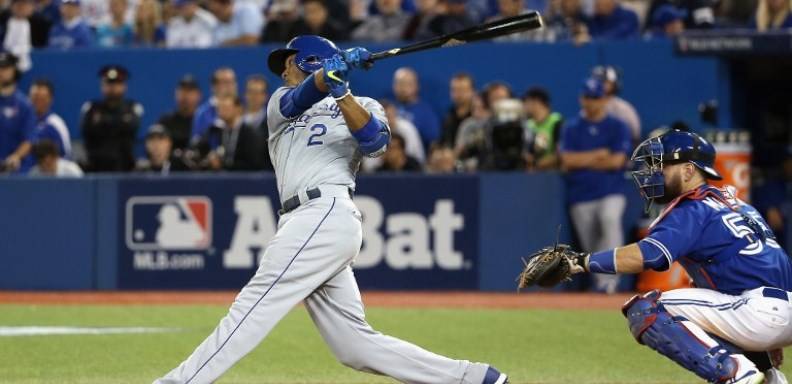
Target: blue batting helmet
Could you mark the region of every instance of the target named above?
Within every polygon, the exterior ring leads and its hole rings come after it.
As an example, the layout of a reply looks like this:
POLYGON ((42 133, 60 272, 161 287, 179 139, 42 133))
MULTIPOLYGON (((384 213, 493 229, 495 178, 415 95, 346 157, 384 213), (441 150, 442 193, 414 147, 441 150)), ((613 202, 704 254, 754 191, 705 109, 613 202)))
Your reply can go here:
POLYGON ((665 182, 662 171, 663 165, 687 162, 691 163, 701 170, 707 179, 722 180, 721 176, 714 168, 714 164, 716 153, 714 146, 697 134, 679 130, 672 130, 660 136, 648 139, 640 144, 634 152, 631 159, 637 164, 638 170, 632 173, 635 182, 644 198, 650 201, 656 198, 662 197, 665 193, 665 182))
POLYGON ((268 57, 268 68, 279 77, 285 69, 285 62, 286 58, 293 54, 296 54, 295 63, 300 70, 307 73, 312 73, 322 67, 322 60, 331 57, 335 54, 340 52, 336 45, 332 41, 316 35, 302 35, 294 38, 288 42, 285 48, 273 50, 268 57))

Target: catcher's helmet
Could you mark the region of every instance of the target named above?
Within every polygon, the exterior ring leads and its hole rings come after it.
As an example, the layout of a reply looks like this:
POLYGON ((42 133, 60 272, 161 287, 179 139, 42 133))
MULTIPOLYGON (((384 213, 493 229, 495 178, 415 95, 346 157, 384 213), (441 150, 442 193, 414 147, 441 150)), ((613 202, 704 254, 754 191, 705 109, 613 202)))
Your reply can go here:
POLYGON ((634 152, 631 158, 639 169, 631 173, 643 197, 650 201, 664 195, 664 188, 663 165, 685 162, 690 162, 702 171, 707 179, 721 180, 722 176, 714 169, 716 151, 713 145, 695 133, 678 130, 672 130, 660 136, 648 139, 641 143, 634 152))
POLYGON ((330 57, 340 52, 336 45, 332 41, 316 35, 302 35, 294 38, 288 42, 285 48, 273 50, 268 57, 268 67, 276 75, 281 76, 285 68, 285 61, 288 56, 296 53, 295 63, 300 70, 307 73, 312 73, 322 67, 322 60, 330 57))

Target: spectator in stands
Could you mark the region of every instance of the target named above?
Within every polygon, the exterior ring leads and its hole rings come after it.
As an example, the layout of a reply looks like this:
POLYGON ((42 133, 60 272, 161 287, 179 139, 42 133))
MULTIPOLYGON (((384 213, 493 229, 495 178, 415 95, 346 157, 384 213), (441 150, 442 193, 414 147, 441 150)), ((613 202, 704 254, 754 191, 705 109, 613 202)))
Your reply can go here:
POLYGON ((266 107, 269 96, 268 91, 268 84, 266 78, 262 75, 252 75, 247 78, 245 93, 245 112, 243 116, 243 122, 247 125, 256 129, 261 133, 268 135, 266 120, 266 107))
POLYGON ((719 28, 743 28, 751 22, 754 18, 759 0, 721 0, 716 4, 715 15, 719 28))
POLYGON ((83 170, 75 163, 67 159, 62 158, 59 154, 57 144, 48 139, 43 139, 34 145, 32 151, 35 158, 36 165, 30 170, 29 175, 34 176, 72 177, 83 177, 83 170))
POLYGON ((376 0, 377 7, 380 13, 376 15, 369 16, 358 26, 354 30, 350 37, 355 40, 376 41, 394 41, 399 40, 411 16, 405 13, 401 9, 402 0, 376 0))
POLYGON ((559 0, 551 3, 548 12, 545 16, 546 24, 546 29, 550 30, 556 41, 570 41, 577 45, 581 45, 589 42, 591 38, 588 31, 587 18, 584 14, 581 0, 559 0))
POLYGON ((396 70, 394 74, 393 89, 400 115, 415 125, 419 132, 425 149, 428 148, 431 143, 439 137, 440 131, 440 123, 437 115, 430 105, 419 98, 419 83, 417 75, 413 69, 407 67, 403 67, 396 70))
MULTIPOLYGON (((498 8, 498 13, 485 21, 491 22, 502 19, 519 16, 530 11, 525 7, 526 3, 522 0, 497 0, 498 8)), ((493 40, 498 41, 547 41, 551 42, 555 40, 552 29, 544 28, 506 35, 498 37, 493 40)))
MULTIPOLYGON (((35 9, 35 14, 48 22, 50 26, 56 25, 61 22, 60 5, 60 0, 36 0, 35 9)), ((43 37, 43 46, 46 46, 48 34, 43 37)))
POLYGON ((649 35, 651 38, 673 38, 683 33, 685 29, 684 21, 686 17, 686 12, 672 5, 665 5, 658 8, 652 16, 651 22, 652 30, 649 35))
POLYGON ((587 21, 588 31, 593 39, 612 40, 617 40, 634 38, 639 36, 639 20, 637 14, 631 10, 624 8, 619 2, 619 0, 595 0, 594 16, 587 21))
POLYGON ((217 23, 216 18, 209 12, 203 9, 198 5, 197 0, 174 0, 173 3, 178 13, 169 22, 166 31, 166 46, 170 48, 204 48, 212 46, 214 42, 214 38, 213 33, 217 23))
POLYGON ((31 149, 31 145, 35 138, 35 115, 31 105, 23 93, 18 90, 17 85, 19 73, 17 67, 17 58, 9 52, 0 52, 0 110, 4 112, 0 114, 0 171, 11 172, 26 172, 31 166, 30 162, 25 160, 31 149))
POLYGON ((466 0, 439 0, 437 11, 438 15, 429 22, 428 29, 433 36, 437 36, 455 32, 467 28, 474 26, 476 22, 467 10, 467 5, 466 0))
POLYGON ((214 71, 211 79, 212 95, 209 99, 199 106, 194 115, 192 127, 191 140, 195 140, 203 136, 207 129, 214 123, 217 116, 216 104, 219 97, 237 96, 237 85, 235 72, 230 67, 221 67, 214 71))
POLYGON ((622 86, 619 70, 612 66, 597 66, 592 69, 591 75, 601 81, 604 85, 607 103, 607 113, 620 120, 626 124, 631 132, 633 140, 637 143, 642 136, 642 130, 640 118, 636 110, 632 104, 619 96, 622 86))
POLYGON ((65 158, 71 158, 71 143, 69 130, 63 119, 58 115, 51 111, 54 97, 54 89, 53 85, 49 80, 43 79, 39 79, 34 81, 29 90, 29 98, 34 110, 36 118, 36 141, 47 139, 56 144, 59 156, 65 158))
POLYGON ((180 156, 174 156, 173 143, 167 129, 163 126, 159 124, 153 124, 149 129, 147 133, 145 142, 146 154, 146 158, 138 161, 135 168, 136 172, 158 173, 163 175, 167 175, 171 172, 185 171, 189 169, 180 156))
POLYGON ((127 23, 126 18, 127 4, 127 0, 110 0, 110 11, 111 19, 109 22, 101 23, 97 28, 96 34, 98 45, 104 47, 123 47, 132 45, 134 38, 134 32, 131 24, 127 23))
POLYGON ((329 14, 325 0, 303 0, 303 16, 297 24, 297 30, 295 36, 308 34, 319 35, 334 41, 340 41, 347 40, 348 36, 343 26, 333 20, 328 19, 329 14))
POLYGON ((82 108, 82 135, 88 159, 86 170, 93 172, 127 172, 133 170, 135 164, 133 150, 144 108, 139 103, 126 98, 127 84, 129 73, 125 68, 119 65, 107 65, 100 70, 102 99, 86 102, 82 108))
POLYGON ((493 81, 485 85, 483 89, 483 99, 485 103, 487 108, 492 108, 495 102, 504 99, 513 97, 513 93, 509 85, 501 81, 493 81))
POLYGON ((253 45, 257 43, 259 39, 259 34, 265 24, 261 12, 252 4, 244 1, 234 0, 208 0, 209 9, 215 16, 218 20, 214 33, 214 40, 216 45, 228 46, 249 45, 253 45))
POLYGON ((393 133, 389 144, 388 144, 386 152, 382 155, 382 162, 381 167, 377 168, 377 172, 421 172, 421 167, 416 159, 405 153, 405 141, 403 137, 397 133, 393 133))
POLYGON ((197 81, 193 76, 188 74, 182 77, 176 86, 174 94, 176 108, 171 112, 163 115, 159 118, 158 123, 163 126, 175 150, 184 150, 189 146, 191 135, 193 122, 193 118, 201 101, 201 92, 200 87, 197 81))
MULTIPOLYGON (((398 134, 404 142, 404 150, 406 155, 416 160, 421 165, 425 163, 425 150, 418 132, 415 126, 409 121, 399 116, 398 109, 394 103, 388 100, 380 100, 380 104, 383 106, 390 129, 393 134, 398 134)), ((383 157, 379 157, 375 158, 365 157, 361 165, 362 170, 368 172, 375 171, 382 165, 383 157)))
MULTIPOLYGON (((587 252, 594 252, 619 246, 623 244, 622 216, 624 212, 626 201, 624 193, 624 171, 632 145, 630 130, 623 122, 607 114, 607 101, 604 85, 599 79, 591 77, 585 81, 581 93, 580 102, 582 107, 581 116, 570 120, 562 130, 559 150, 562 169, 566 171, 566 181, 567 201, 570 206, 570 214, 583 250, 587 252)), ((618 275, 595 275, 595 289, 610 293, 615 292, 618 285, 618 275)))
POLYGON ((480 158, 486 150, 488 144, 487 133, 486 131, 491 117, 491 111, 487 108, 482 95, 475 95, 472 104, 472 112, 471 116, 461 122, 458 131, 455 141, 454 152, 463 169, 470 171, 474 171, 478 169, 480 158))
POLYGON ((473 102, 476 92, 473 77, 467 73, 457 73, 451 78, 449 88, 450 99, 452 103, 444 119, 440 141, 444 145, 454 148, 457 135, 461 122, 470 117, 473 111, 473 102))
MULTIPOLYGON (((86 24, 93 29, 104 23, 108 22, 110 18, 109 0, 81 0, 81 15, 86 24)), ((127 14, 127 21, 132 22, 132 14, 127 14)), ((132 0, 136 4, 137 0, 132 0)))
MULTIPOLYGON (((646 14, 646 19, 651 20, 659 8, 665 5, 672 5, 685 12, 687 16, 684 22, 686 29, 706 29, 711 28, 716 24, 715 13, 715 8, 719 1, 707 0, 652 0, 646 14)), ((740 2, 748 3, 750 1, 742 0, 736 0, 740 2)), ((648 28, 652 23, 647 23, 648 28)))
POLYGON ((392 132, 400 135, 405 143, 405 151, 407 155, 417 160, 420 164, 424 164, 426 160, 425 150, 419 133, 414 124, 400 116, 398 108, 394 103, 388 100, 381 100, 380 102, 385 111, 389 126, 392 132))
POLYGON ((298 0, 273 0, 273 4, 269 8, 267 15, 267 22, 261 35, 260 42, 285 42, 298 35, 297 34, 298 23, 300 22, 300 12, 298 0))
POLYGON ((430 148, 429 157, 426 166, 427 173, 432 174, 442 174, 455 173, 457 170, 457 160, 453 149, 441 145, 435 144, 430 148))
POLYGON ((48 36, 52 24, 41 16, 34 13, 35 10, 33 0, 12 0, 9 9, 5 10, 0 13, 0 41, 4 50, 12 53, 19 58, 18 68, 22 71, 26 71, 31 68, 31 63, 29 53, 35 47, 46 47, 48 36))
POLYGON ((419 40, 431 37, 433 34, 429 29, 429 23, 437 16, 438 0, 416 0, 416 12, 411 16, 402 33, 401 40, 419 40))
POLYGON ((474 171, 485 165, 492 150, 492 131, 494 118, 492 107, 501 100, 512 98, 511 89, 503 82, 494 81, 485 85, 481 95, 474 98, 472 115, 461 123, 459 127, 454 148, 455 156, 465 170, 474 171))
POLYGON ((83 48, 92 46, 94 43, 94 38, 92 30, 83 20, 80 15, 80 0, 61 0, 61 22, 53 26, 50 31, 48 41, 48 46, 52 48, 63 49, 83 48))
POLYGON ((757 7, 755 19, 751 22, 750 26, 756 29, 757 31, 762 32, 792 28, 792 14, 790 11, 790 0, 760 0, 757 7))
POLYGON ((260 139, 256 129, 245 124, 242 119, 243 107, 240 99, 236 96, 222 96, 217 99, 217 108, 218 118, 215 123, 204 135, 197 146, 199 152, 205 159, 207 169, 212 170, 243 171, 262 170, 262 159, 265 154, 259 148, 260 139))
POLYGON ((552 110, 550 95, 544 88, 534 87, 528 90, 523 98, 525 110, 528 117, 527 126, 532 134, 532 143, 529 151, 532 168, 538 170, 545 170, 557 168, 558 164, 557 151, 557 145, 563 123, 563 118, 561 114, 552 110))
POLYGON ((166 33, 162 18, 161 4, 156 0, 139 0, 135 15, 135 41, 138 46, 163 46, 165 42, 166 33))

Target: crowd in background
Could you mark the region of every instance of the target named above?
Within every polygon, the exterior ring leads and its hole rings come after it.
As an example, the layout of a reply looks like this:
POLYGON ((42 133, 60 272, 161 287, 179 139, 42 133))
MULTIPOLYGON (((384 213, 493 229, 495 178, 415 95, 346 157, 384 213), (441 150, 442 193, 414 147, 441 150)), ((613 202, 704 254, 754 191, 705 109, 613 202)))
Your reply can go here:
MULTIPOLYGON (((163 173, 183 171, 243 171, 272 170, 267 147, 266 105, 269 97, 269 86, 265 77, 257 74, 240 80, 231 67, 216 68, 209 80, 211 95, 203 95, 198 80, 188 73, 175 83, 174 107, 149 127, 140 127, 144 111, 143 105, 127 97, 128 70, 121 65, 108 65, 100 70, 98 85, 103 97, 83 103, 80 120, 81 141, 73 144, 65 121, 51 110, 56 92, 53 84, 45 79, 36 79, 27 91, 18 89, 18 58, 4 51, 0 55, 0 106, 16 112, 0 114, 0 127, 9 134, 0 135, 0 165, 8 172, 40 174, 43 164, 67 164, 68 176, 81 169, 87 172, 117 172, 152 171, 163 173), (145 136, 145 156, 138 158, 136 148, 140 136, 145 136), (57 161, 46 161, 54 146, 57 161)), ((457 73, 451 77, 448 87, 451 104, 443 115, 422 99, 420 75, 413 68, 401 67, 393 73, 391 93, 381 98, 393 135, 392 141, 383 157, 363 160, 362 172, 421 172, 436 173, 568 169, 570 164, 557 150, 572 142, 573 136, 562 134, 589 116, 592 123, 612 117, 620 125, 603 129, 603 133, 621 130, 632 145, 641 137, 641 124, 639 114, 630 103, 618 96, 621 87, 618 70, 610 66, 596 66, 580 90, 581 115, 565 118, 553 109, 550 91, 540 87, 517 91, 505 82, 493 82, 479 86, 471 73, 457 73)))
POLYGON ((301 34, 318 34, 333 40, 391 41, 423 39, 459 30, 485 21, 514 16, 533 10, 542 11, 546 24, 545 29, 506 36, 501 40, 540 41, 544 42, 571 41, 579 44, 599 39, 664 38, 677 35, 688 29, 743 28, 767 31, 792 27, 789 0, 420 0, 0 0, 0 39, 4 48, 20 57, 22 70, 29 66, 27 53, 36 48, 75 49, 90 47, 134 47, 199 48, 217 46, 252 45, 265 42, 283 42, 301 34))

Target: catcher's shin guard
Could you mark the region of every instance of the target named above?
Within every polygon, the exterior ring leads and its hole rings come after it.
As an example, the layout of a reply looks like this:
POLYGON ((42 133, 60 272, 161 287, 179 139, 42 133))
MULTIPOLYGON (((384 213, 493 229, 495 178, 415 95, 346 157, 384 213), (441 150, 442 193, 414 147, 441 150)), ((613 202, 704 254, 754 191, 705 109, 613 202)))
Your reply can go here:
POLYGON ((649 347, 711 383, 719 383, 726 382, 734 377, 738 370, 738 362, 732 357, 730 352, 710 337, 696 325, 683 318, 675 318, 665 311, 661 303, 657 303, 661 293, 656 290, 641 296, 637 295, 632 298, 623 306, 622 310, 629 323, 631 332, 638 342, 649 347))

